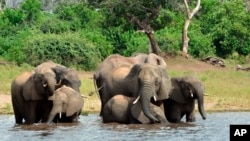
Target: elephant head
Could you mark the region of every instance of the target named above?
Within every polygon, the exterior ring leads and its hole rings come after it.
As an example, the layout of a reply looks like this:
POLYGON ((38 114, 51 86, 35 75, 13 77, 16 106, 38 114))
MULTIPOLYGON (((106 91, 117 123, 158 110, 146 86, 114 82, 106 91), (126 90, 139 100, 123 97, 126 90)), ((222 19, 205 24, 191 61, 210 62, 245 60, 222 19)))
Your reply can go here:
POLYGON ((50 96, 52 96, 56 88, 57 82, 55 78, 56 78, 56 76, 55 72, 50 69, 47 70, 42 72, 35 72, 30 76, 29 81, 26 82, 30 84, 26 84, 23 91, 26 92, 31 92, 29 93, 25 93, 23 94, 24 98, 26 101, 33 100, 42 100, 46 99, 50 96))
POLYGON ((73 89, 65 85, 55 91, 53 96, 48 99, 53 101, 53 107, 51 111, 48 119, 48 123, 52 122, 52 121, 56 115, 57 114, 66 113, 66 117, 75 116, 73 120, 77 120, 77 117, 79 113, 80 113, 83 106, 84 101, 80 93, 73 89))
POLYGON ((196 99, 198 100, 198 109, 203 119, 206 119, 206 115, 204 111, 204 104, 203 106, 204 100, 204 87, 200 79, 195 76, 191 75, 189 76, 181 77, 177 78, 173 78, 171 79, 173 87, 173 91, 171 93, 169 97, 173 100, 179 103, 183 104, 187 104, 187 103, 196 99))
POLYGON ((59 66, 56 66, 51 69, 55 72, 57 81, 60 85, 57 86, 58 88, 62 86, 63 85, 65 85, 72 88, 78 92, 80 92, 80 91, 79 87, 80 89, 81 82, 79 78, 76 70, 75 69, 71 69, 59 66))
POLYGON ((135 82, 131 85, 136 89, 133 97, 137 97, 137 101, 139 97, 140 103, 141 101, 142 110, 146 116, 150 119, 151 123, 159 122, 159 118, 158 120, 154 115, 152 115, 150 108, 150 102, 152 97, 156 101, 163 100, 168 98, 171 90, 171 83, 166 68, 161 66, 149 64, 138 64, 133 66, 131 70, 126 79, 134 79, 133 82, 135 82))
POLYGON ((163 58, 153 53, 149 53, 147 59, 146 57, 145 63, 149 63, 154 65, 158 65, 162 66, 167 67, 167 65, 163 58))

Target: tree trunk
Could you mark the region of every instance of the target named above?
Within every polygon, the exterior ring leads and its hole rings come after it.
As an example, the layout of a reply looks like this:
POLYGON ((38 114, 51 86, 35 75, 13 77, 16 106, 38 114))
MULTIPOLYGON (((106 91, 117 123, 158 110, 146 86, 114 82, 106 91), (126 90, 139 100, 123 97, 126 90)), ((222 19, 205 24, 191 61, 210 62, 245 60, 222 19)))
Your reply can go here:
POLYGON ((156 40, 154 37, 154 35, 151 31, 150 33, 146 33, 146 34, 148 37, 150 42, 152 53, 157 54, 155 55, 159 55, 160 51, 160 49, 156 40))
POLYGON ((182 50, 186 55, 188 52, 188 48, 189 38, 187 32, 188 34, 188 28, 190 23, 190 19, 186 19, 185 22, 183 29, 182 38, 182 50))
POLYGON ((195 13, 196 14, 200 8, 200 0, 197 0, 197 3, 195 8, 191 11, 190 11, 187 0, 184 0, 186 10, 187 14, 187 17, 184 24, 182 36, 182 51, 186 54, 188 54, 188 45, 189 41, 188 34, 188 28, 191 20, 195 13))

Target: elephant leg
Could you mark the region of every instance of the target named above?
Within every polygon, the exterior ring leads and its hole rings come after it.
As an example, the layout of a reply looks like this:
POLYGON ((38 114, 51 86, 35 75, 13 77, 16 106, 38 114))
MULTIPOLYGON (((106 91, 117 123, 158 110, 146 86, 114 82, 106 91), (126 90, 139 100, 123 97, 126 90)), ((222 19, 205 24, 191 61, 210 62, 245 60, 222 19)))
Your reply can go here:
POLYGON ((23 118, 24 117, 20 114, 15 114, 15 118, 16 124, 22 124, 23 118))
POLYGON ((15 120, 16 124, 22 124, 23 122, 24 117, 22 113, 20 112, 21 110, 20 111, 21 108, 15 105, 13 105, 13 109, 15 117, 15 120))
POLYGON ((187 113, 186 116, 186 122, 195 122, 196 118, 195 120, 195 112, 194 109, 191 113, 187 113))
POLYGON ((36 110, 37 106, 37 102, 33 101, 28 101, 27 103, 26 101, 24 108, 25 106, 25 123, 28 124, 32 124, 36 122, 38 122, 39 119, 36 117, 37 112, 36 110))
POLYGON ((169 122, 172 122, 176 123, 181 121, 182 114, 181 105, 174 101, 170 99, 166 99, 168 100, 165 100, 164 104, 165 114, 166 117, 169 122))
POLYGON ((44 101, 42 104, 42 109, 43 111, 41 116, 42 120, 43 123, 47 122, 47 121, 49 118, 49 116, 53 106, 53 102, 51 101, 44 101))

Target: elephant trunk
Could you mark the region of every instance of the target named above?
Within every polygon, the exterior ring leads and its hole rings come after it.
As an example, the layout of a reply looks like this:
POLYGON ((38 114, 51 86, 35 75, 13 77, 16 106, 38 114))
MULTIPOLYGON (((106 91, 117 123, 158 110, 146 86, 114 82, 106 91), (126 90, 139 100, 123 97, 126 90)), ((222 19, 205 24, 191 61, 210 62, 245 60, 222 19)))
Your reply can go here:
POLYGON ((198 108, 199 112, 201 115, 204 121, 206 118, 206 113, 205 115, 204 107, 203 102, 204 104, 203 98, 203 94, 202 92, 199 96, 198 94, 198 108))
POLYGON ((55 118, 56 114, 50 114, 48 119, 47 122, 48 124, 52 123, 53 119, 55 118))
POLYGON ((151 123, 159 123, 160 121, 154 116, 152 114, 150 110, 150 101, 154 93, 153 89, 151 84, 144 84, 144 86, 141 90, 139 94, 140 98, 141 97, 140 101, 141 99, 141 104, 143 112, 144 113, 146 117, 148 117, 151 123))

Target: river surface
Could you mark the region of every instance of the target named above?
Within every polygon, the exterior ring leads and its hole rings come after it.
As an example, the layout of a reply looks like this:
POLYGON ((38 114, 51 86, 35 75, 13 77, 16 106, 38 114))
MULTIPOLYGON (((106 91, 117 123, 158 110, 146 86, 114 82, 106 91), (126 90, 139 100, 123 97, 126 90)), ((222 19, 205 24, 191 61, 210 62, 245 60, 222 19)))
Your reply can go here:
POLYGON ((98 141, 102 140, 107 141, 115 140, 122 141, 128 140, 131 141, 135 140, 142 141, 152 140, 155 141, 159 140, 170 141, 229 141, 229 128, 231 124, 239 124, 250 125, 250 112, 216 112, 212 113, 207 113, 207 119, 203 121, 199 114, 196 115, 196 122, 192 123, 164 124, 137 125, 113 124, 103 124, 101 118, 96 114, 90 114, 87 116, 81 116, 78 123, 62 123, 50 125, 44 124, 24 125, 14 126, 14 115, 0 115, 0 141, 30 141, 32 140, 37 141, 41 140, 52 141, 59 141, 63 140, 72 141, 85 141, 94 140, 98 141))

